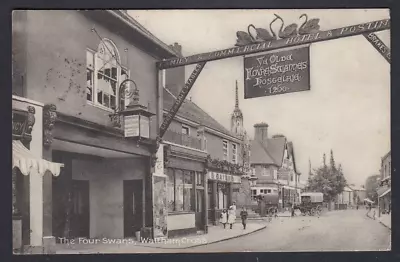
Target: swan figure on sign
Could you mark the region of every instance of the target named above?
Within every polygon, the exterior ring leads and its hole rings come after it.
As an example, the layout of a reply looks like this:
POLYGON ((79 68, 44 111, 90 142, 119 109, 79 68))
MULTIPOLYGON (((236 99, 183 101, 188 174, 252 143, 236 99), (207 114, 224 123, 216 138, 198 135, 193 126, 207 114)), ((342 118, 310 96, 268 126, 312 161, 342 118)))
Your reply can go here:
POLYGON ((242 46, 246 45, 251 44, 254 42, 251 36, 247 33, 243 31, 237 31, 236 36, 237 34, 237 40, 235 46, 242 46))
POLYGON ((303 14, 298 18, 300 19, 303 17, 307 18, 306 19, 302 25, 300 27, 298 31, 300 35, 302 35, 320 32, 320 27, 319 23, 320 19, 318 18, 314 18, 310 20, 308 20, 308 18, 307 14, 303 14))
POLYGON ((284 21, 281 17, 276 14, 274 14, 276 17, 276 19, 280 19, 282 22, 282 24, 280 30, 278 34, 281 39, 289 38, 295 36, 297 36, 298 33, 297 32, 298 25, 294 23, 291 24, 287 26, 283 29, 284 25, 284 21))
POLYGON ((277 39, 277 36, 275 32, 273 31, 272 26, 272 24, 279 18, 275 18, 269 25, 271 33, 266 29, 262 28, 257 28, 252 24, 251 23, 248 27, 248 33, 254 42, 261 42, 275 40, 277 39), (256 32, 256 36, 255 37, 251 34, 250 30, 252 27, 255 31, 256 32))

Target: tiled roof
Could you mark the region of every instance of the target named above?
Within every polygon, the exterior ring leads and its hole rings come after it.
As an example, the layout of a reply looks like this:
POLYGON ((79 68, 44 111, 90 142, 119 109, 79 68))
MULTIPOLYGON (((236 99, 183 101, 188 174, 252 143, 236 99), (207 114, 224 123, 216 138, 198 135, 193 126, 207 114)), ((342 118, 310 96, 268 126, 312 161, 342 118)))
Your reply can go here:
MULTIPOLYGON (((238 139, 240 138, 228 130, 193 102, 189 100, 185 100, 181 106, 177 114, 179 116, 202 125, 238 139)), ((171 93, 164 88, 163 99, 163 105, 164 109, 168 111, 173 105, 176 99, 171 93)))
POLYGON ((266 144, 256 140, 251 140, 251 147, 250 164, 274 164, 278 166, 282 165, 283 158, 286 141, 286 137, 278 137, 274 138, 268 139, 266 144))
POLYGON ((180 54, 179 54, 169 46, 154 35, 136 20, 125 11, 123 10, 106 10, 109 12, 119 16, 120 17, 129 23, 130 26, 134 29, 139 32, 148 39, 154 43, 167 52, 168 52, 171 57, 180 56, 180 54))

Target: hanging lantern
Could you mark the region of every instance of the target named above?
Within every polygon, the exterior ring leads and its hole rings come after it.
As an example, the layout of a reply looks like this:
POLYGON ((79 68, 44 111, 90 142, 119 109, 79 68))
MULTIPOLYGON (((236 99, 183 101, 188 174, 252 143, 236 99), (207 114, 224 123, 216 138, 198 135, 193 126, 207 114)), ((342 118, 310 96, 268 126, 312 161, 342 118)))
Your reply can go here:
POLYGON ((124 108, 118 108, 114 114, 110 115, 111 120, 115 126, 121 126, 120 122, 122 115, 123 121, 124 136, 127 138, 135 138, 142 139, 140 138, 150 139, 150 118, 156 114, 150 112, 146 106, 140 104, 139 99, 139 91, 135 82, 131 79, 127 79, 122 82, 119 88, 119 95, 120 99, 117 101, 121 101, 121 98, 130 100, 128 105, 124 108), (134 87, 127 85, 129 82, 133 83, 134 87))

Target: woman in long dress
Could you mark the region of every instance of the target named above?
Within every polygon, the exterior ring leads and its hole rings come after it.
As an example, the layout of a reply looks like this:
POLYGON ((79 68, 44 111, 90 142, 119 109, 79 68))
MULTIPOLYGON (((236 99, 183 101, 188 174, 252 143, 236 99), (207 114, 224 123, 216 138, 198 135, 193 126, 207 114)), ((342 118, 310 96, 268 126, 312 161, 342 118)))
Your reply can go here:
POLYGON ((228 214, 228 224, 230 224, 230 229, 232 229, 233 225, 234 221, 235 223, 236 217, 236 211, 234 207, 232 205, 229 209, 228 214))

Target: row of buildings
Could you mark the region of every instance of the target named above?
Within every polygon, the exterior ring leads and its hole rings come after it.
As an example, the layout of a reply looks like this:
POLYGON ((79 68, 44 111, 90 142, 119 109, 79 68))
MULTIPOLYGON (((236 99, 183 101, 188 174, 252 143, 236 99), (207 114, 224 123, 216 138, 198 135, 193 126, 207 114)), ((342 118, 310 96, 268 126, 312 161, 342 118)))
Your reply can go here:
POLYGON ((300 191, 300 174, 296 169, 293 143, 281 135, 269 137, 266 123, 254 125, 255 137, 250 141, 243 127, 243 115, 240 109, 237 83, 235 107, 231 119, 231 131, 227 129, 189 99, 185 100, 162 139, 158 137, 160 126, 185 82, 185 67, 169 69, 159 73, 155 66, 157 61, 183 55, 179 44, 169 46, 158 39, 124 11, 116 10, 81 11, 64 10, 52 11, 13 11, 12 49, 13 53, 13 170, 13 243, 15 248, 24 247, 37 248, 50 247, 61 238, 122 238, 133 237, 137 232, 150 237, 171 237, 208 230, 208 226, 217 223, 220 212, 236 201, 239 207, 248 204, 249 199, 261 193, 279 192, 282 208, 296 200, 300 191), (128 90, 120 90, 121 82, 128 85, 128 90), (121 99, 123 92, 132 93, 121 99))
POLYGON ((384 155, 381 159, 380 177, 379 181, 379 185, 377 189, 378 201, 379 212, 379 216, 382 214, 389 214, 391 211, 391 156, 391 151, 390 151, 384 155))

